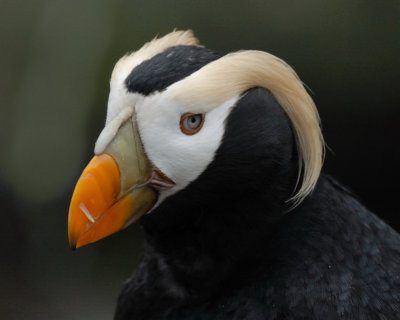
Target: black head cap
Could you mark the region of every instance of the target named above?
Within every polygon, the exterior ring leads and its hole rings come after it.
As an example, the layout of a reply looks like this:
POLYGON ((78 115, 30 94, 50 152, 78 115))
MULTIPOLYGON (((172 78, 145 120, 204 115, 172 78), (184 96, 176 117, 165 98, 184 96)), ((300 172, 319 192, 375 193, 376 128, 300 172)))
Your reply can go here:
POLYGON ((186 77, 211 62, 222 56, 208 49, 196 46, 179 45, 171 47, 149 59, 134 68, 125 81, 125 85, 128 91, 132 93, 138 93, 147 96, 157 91, 162 91, 172 84, 186 77))

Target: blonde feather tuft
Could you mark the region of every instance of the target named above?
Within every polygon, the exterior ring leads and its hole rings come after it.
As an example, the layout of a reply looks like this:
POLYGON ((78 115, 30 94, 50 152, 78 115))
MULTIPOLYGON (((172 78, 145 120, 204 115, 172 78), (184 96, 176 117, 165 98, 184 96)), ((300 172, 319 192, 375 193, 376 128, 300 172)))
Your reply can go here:
POLYGON ((324 142, 320 127, 320 119, 314 103, 295 72, 289 65, 282 60, 266 52, 248 50, 250 51, 240 51, 226 55, 208 64, 201 69, 169 87, 171 98, 192 111, 199 112, 206 112, 215 108, 233 97, 238 97, 250 88, 257 87, 266 88, 272 93, 286 113, 291 121, 297 145, 299 156, 299 180, 300 184, 295 195, 289 199, 295 207, 314 189, 321 171, 324 155, 324 142))

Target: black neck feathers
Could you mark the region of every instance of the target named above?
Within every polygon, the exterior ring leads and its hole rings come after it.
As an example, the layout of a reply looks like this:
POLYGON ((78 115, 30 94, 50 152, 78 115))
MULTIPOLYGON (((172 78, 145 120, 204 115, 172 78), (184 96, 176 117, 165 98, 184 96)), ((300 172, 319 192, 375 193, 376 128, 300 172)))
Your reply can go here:
MULTIPOLYGON (((242 276, 234 277, 240 273, 245 274, 249 267, 254 271, 254 265, 262 266, 265 259, 265 247, 263 243, 267 244, 275 226, 290 206, 286 201, 293 193, 297 175, 297 152, 289 120, 272 95, 266 89, 254 88, 245 93, 232 110, 226 121, 225 134, 212 162, 200 176, 187 187, 167 199, 155 210, 141 219, 147 241, 147 257, 144 265, 156 265, 159 270, 149 277, 155 279, 163 272, 162 281, 152 285, 153 294, 164 292, 169 305, 191 301, 201 301, 230 288, 232 284, 239 285, 238 281, 232 283, 231 278, 246 280, 242 276), (161 283, 165 284, 164 289, 160 288, 161 283)), ((125 299, 129 299, 132 284, 128 284, 120 299, 121 310, 130 305, 125 299)), ((147 267, 142 270, 146 274, 147 267)))

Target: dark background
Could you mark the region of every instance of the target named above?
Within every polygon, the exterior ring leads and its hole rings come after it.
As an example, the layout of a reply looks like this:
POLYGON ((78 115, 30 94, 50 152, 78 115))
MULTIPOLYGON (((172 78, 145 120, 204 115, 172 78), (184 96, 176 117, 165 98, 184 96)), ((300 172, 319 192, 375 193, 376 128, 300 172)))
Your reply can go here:
POLYGON ((324 134, 329 148, 325 169, 355 191, 367 206, 399 231, 400 223, 397 206, 399 194, 399 147, 398 140, 400 113, 400 1, 353 0, 339 1, 308 0, 304 1, 189 1, 23 0, 0 0, 0 300, 0 319, 110 319, 122 284, 140 260, 143 253, 140 227, 134 226, 100 242, 72 252, 68 247, 66 223, 69 201, 75 183, 81 171, 92 155, 95 141, 104 123, 110 74, 117 59, 125 53, 138 48, 157 34, 163 35, 175 29, 193 29, 204 45, 223 53, 240 49, 259 49, 275 54, 291 64, 311 90, 321 115, 324 134))

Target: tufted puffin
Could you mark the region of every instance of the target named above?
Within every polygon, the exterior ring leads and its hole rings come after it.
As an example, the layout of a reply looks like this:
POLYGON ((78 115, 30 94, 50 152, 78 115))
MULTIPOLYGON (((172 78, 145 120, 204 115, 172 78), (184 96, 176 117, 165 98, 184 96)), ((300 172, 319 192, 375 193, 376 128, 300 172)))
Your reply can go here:
POLYGON ((116 320, 165 319, 252 319, 400 319, 400 236, 364 206, 351 191, 321 170, 324 157, 324 143, 317 109, 294 70, 281 59, 262 51, 244 50, 222 55, 201 46, 191 31, 175 31, 146 44, 137 51, 126 55, 117 62, 111 77, 106 123, 95 145, 95 154, 77 182, 70 205, 68 227, 70 247, 76 248, 99 240, 138 221, 144 230, 146 253, 144 259, 125 284, 118 300, 115 316, 116 320))

